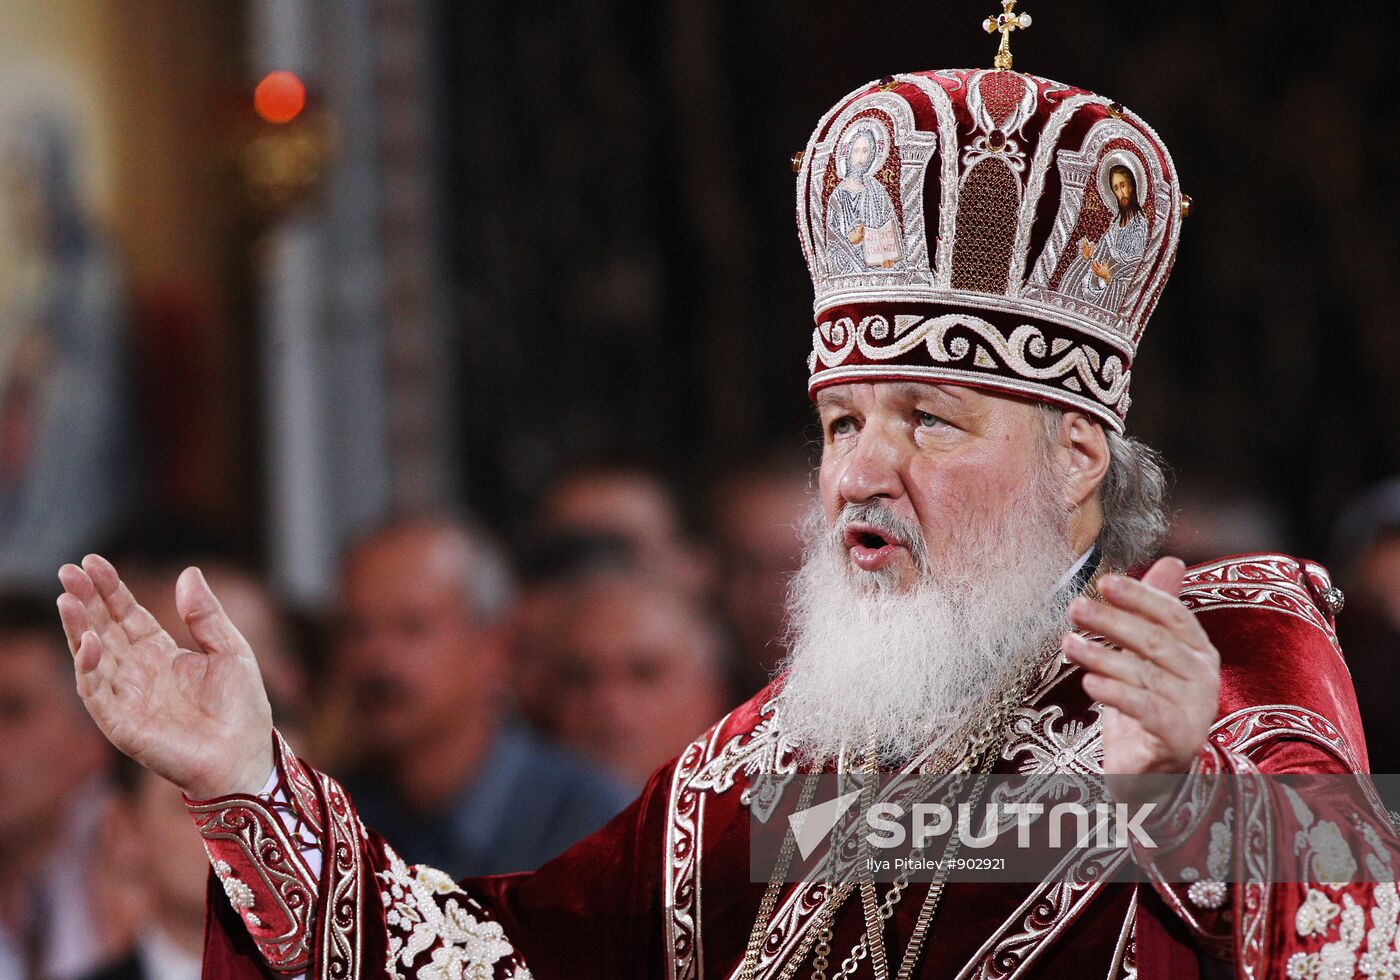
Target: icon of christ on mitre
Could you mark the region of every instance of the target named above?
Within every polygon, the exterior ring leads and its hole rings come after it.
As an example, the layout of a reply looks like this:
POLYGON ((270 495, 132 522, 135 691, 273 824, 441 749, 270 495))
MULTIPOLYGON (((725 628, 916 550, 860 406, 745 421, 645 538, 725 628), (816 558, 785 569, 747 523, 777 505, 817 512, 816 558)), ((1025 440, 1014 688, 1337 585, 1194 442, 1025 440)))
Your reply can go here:
POLYGON ((181 577, 177 603, 201 649, 182 652, 98 555, 61 569, 60 609, 86 706, 116 746, 181 787, 214 867, 204 975, 223 978, 580 978, 999 977, 1394 976, 1400 961, 1395 835, 1379 809, 1345 811, 1268 786, 1246 796, 1253 774, 1365 774, 1368 761, 1354 694, 1333 626, 1342 599, 1319 564, 1275 553, 1225 558, 1188 568, 1157 551, 1165 529, 1162 472, 1152 451, 1123 433, 1138 345, 1170 270, 1187 205, 1167 146, 1137 114, 1100 95, 1011 69, 1010 34, 1031 24, 1008 0, 984 26, 1001 37, 995 68, 902 73, 855 88, 821 119, 800 158, 796 220, 815 295, 808 391, 822 424, 822 452, 803 562, 790 587, 790 643, 780 675, 654 774, 632 806, 536 872, 454 881, 365 827, 340 784, 296 758, 275 731, 253 654, 195 569, 181 577), (750 876, 751 811, 814 785, 810 775, 848 770, 977 781, 997 775, 1140 778, 1113 786, 1128 802, 1152 805, 1153 850, 1134 842, 1040 881, 823 879, 750 876))
POLYGON ((888 136, 878 122, 866 118, 853 123, 840 141, 834 169, 839 180, 828 199, 826 209, 827 248, 833 268, 849 273, 891 268, 900 257, 898 218, 890 194, 875 175, 880 173, 888 154, 888 136))

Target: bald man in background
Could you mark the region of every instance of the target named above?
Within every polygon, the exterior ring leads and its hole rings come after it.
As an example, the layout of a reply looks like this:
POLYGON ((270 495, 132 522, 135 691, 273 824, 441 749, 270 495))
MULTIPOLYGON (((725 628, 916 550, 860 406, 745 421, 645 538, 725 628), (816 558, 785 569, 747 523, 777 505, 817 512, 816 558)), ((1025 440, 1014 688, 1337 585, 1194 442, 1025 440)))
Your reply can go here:
POLYGON ((600 826, 630 801, 625 790, 594 767, 542 741, 511 716, 506 694, 511 655, 507 623, 513 597, 508 573, 493 544, 467 523, 436 517, 407 517, 374 527, 351 544, 343 558, 332 667, 347 690, 362 760, 349 783, 366 818, 434 857, 439 866, 458 876, 530 870, 600 826))

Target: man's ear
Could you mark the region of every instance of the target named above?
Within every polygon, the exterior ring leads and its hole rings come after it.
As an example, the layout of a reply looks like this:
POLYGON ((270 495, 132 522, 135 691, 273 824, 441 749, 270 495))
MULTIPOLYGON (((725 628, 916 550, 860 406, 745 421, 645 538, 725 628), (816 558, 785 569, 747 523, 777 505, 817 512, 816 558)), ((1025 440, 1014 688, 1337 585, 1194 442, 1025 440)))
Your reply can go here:
POLYGON ((1107 436, 1102 424, 1083 413, 1067 410, 1061 417, 1057 432, 1058 452, 1064 466, 1066 505, 1072 509, 1080 507, 1095 494, 1106 474, 1110 459, 1107 436))

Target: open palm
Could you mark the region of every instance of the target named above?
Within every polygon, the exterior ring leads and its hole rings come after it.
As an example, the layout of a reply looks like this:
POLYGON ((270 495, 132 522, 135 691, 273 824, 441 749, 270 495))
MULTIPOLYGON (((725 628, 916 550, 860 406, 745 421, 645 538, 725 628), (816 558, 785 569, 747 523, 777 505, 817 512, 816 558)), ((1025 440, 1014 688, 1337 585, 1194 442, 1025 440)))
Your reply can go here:
POLYGON ((272 716, 253 651, 226 615, 198 569, 185 569, 176 585, 176 606, 200 649, 183 650, 130 593, 109 561, 91 554, 79 565, 64 565, 58 575, 66 591, 58 599, 59 611, 74 657, 78 691, 101 730, 118 749, 198 799, 260 789, 272 770, 272 716))
POLYGON ((1101 718, 1103 741, 1103 772, 1113 774, 1144 774, 1153 772, 1160 759, 1171 751, 1171 747, 1145 727, 1141 721, 1112 706, 1102 706, 1101 718))
POLYGON ((1185 565, 1176 558, 1164 558, 1156 562, 1139 581, 1119 575, 1106 575, 1098 584, 1104 603, 1078 598, 1070 606, 1070 621, 1086 633, 1103 637, 1102 643, 1073 632, 1064 637, 1067 657, 1084 668, 1083 689, 1102 706, 1105 773, 1132 775, 1186 773, 1202 749, 1218 708, 1221 658, 1197 619, 1180 600, 1185 565))

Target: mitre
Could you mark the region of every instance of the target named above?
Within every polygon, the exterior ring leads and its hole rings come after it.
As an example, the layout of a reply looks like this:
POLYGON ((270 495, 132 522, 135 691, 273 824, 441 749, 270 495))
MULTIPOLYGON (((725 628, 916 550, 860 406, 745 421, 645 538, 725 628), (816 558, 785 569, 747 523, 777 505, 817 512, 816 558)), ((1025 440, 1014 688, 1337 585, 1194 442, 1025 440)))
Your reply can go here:
POLYGON ((1158 135, 1135 112, 1101 95, 1008 68, 927 71, 896 75, 864 85, 844 97, 820 120, 799 160, 796 208, 799 233, 815 291, 813 348, 809 361, 809 394, 827 386, 858 381, 911 380, 972 386, 1082 410, 1121 432, 1137 346, 1170 271, 1189 200, 1181 194, 1171 157, 1158 135))

